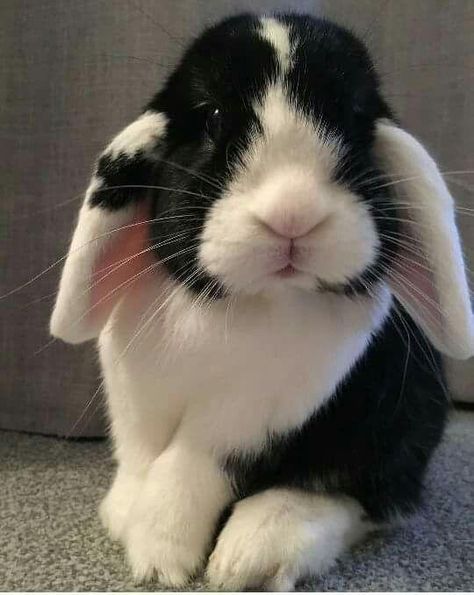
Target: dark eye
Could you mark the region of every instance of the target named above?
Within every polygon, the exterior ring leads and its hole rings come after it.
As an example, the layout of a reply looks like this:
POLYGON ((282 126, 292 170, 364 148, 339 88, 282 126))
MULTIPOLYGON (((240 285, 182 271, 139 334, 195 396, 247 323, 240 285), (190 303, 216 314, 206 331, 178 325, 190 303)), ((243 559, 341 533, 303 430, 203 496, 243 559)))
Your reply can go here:
POLYGON ((210 111, 207 119, 206 126, 207 131, 210 137, 214 142, 218 140, 222 134, 223 124, 223 118, 221 110, 219 108, 215 108, 210 111))

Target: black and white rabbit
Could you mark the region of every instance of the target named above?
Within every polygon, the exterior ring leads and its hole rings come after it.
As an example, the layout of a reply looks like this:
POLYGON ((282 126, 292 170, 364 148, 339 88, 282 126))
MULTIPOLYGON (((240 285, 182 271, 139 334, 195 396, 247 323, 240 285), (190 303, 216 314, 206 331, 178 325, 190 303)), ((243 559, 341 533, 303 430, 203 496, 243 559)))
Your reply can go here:
POLYGON ((195 41, 141 116, 115 137, 100 157, 82 208, 63 273, 51 325, 52 334, 72 343, 98 338, 118 468, 115 480, 101 507, 101 516, 111 535, 124 544, 134 576, 140 579, 156 576, 168 586, 179 587, 207 564, 207 577, 212 587, 238 590, 251 587, 290 589, 304 576, 325 570, 340 554, 370 530, 417 508, 426 465, 442 434, 448 405, 443 386, 439 352, 461 359, 474 354, 473 323, 452 198, 435 164, 421 144, 395 123, 364 45, 346 30, 327 21, 300 15, 255 16, 242 14, 210 27, 195 41))

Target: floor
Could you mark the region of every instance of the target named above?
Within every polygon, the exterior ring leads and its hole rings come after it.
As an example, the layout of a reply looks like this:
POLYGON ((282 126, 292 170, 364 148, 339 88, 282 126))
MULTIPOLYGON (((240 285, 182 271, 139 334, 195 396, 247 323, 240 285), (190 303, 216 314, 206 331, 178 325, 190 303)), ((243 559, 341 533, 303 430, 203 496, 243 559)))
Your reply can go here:
MULTIPOLYGON (((0 590, 103 591, 136 591, 141 589, 131 583, 120 547, 111 543, 99 524, 96 512, 98 503, 106 491, 113 470, 107 441, 68 442, 52 438, 7 432, 0 433, 0 590)), ((443 591, 472 590, 474 586, 474 411, 458 411, 453 414, 444 443, 436 454, 428 476, 425 506, 406 526, 372 538, 341 560, 328 575, 301 586, 301 590, 339 591, 443 591)), ((205 590, 205 585, 197 580, 192 590, 205 590)), ((160 590, 159 584, 146 589, 160 590)))

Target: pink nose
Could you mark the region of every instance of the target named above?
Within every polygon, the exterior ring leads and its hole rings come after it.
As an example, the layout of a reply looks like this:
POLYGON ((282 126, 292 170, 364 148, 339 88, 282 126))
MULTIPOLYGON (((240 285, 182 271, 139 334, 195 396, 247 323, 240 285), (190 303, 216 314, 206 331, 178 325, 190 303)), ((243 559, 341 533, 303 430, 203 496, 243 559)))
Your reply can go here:
POLYGON ((321 224, 324 218, 315 220, 311 218, 305 219, 301 218, 290 219, 276 218, 263 220, 265 219, 258 218, 259 223, 268 230, 274 234, 287 239, 295 239, 303 237, 309 234, 317 227, 321 224))

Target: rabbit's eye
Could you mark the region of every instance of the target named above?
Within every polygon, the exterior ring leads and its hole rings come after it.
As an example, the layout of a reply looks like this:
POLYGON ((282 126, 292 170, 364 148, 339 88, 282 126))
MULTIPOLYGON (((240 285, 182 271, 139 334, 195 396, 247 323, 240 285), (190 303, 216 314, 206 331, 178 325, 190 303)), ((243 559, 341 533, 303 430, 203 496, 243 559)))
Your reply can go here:
POLYGON ((213 141, 217 141, 220 137, 222 132, 223 126, 223 119, 222 112, 219 108, 215 108, 210 111, 207 119, 206 126, 207 132, 213 141))

